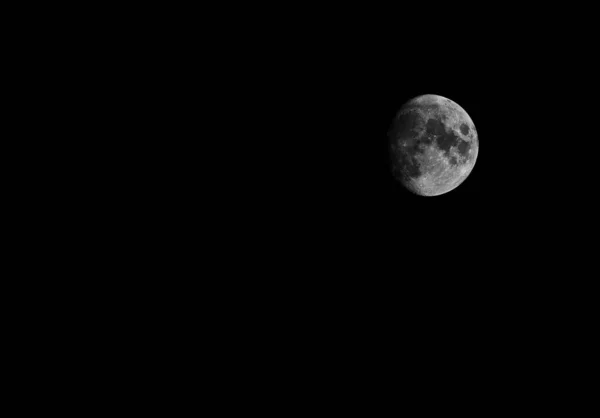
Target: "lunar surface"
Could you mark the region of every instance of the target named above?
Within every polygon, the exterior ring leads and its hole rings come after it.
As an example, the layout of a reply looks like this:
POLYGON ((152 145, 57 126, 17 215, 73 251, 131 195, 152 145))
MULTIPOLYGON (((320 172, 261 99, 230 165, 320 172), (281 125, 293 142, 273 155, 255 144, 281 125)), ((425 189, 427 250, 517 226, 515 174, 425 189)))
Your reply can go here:
POLYGON ((468 176, 474 167, 478 153, 478 136, 473 122, 465 110, 452 100, 436 95, 424 95, 412 99, 403 105, 395 119, 390 134, 390 140, 392 160, 393 175, 409 190, 421 196, 437 196, 455 190, 468 176))

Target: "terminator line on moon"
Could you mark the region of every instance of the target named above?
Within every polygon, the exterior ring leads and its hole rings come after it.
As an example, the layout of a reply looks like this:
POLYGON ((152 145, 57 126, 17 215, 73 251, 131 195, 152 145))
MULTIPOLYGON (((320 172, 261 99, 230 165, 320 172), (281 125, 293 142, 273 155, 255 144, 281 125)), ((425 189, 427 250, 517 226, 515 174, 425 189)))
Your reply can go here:
POLYGON ((428 196, 437 196, 448 192, 459 186, 470 174, 475 164, 479 149, 477 132, 471 119, 464 109, 450 99, 436 95, 423 95, 412 99, 403 105, 395 118, 390 134, 392 162, 392 169, 395 177, 409 190, 419 195, 428 196))

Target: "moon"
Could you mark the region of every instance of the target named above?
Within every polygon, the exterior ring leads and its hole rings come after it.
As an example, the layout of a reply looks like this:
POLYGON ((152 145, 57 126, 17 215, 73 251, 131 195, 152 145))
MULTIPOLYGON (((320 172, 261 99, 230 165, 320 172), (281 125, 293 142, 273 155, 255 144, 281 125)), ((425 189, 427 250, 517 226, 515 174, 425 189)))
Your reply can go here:
POLYGON ((413 98, 404 104, 396 115, 389 133, 392 171, 395 178, 410 191, 420 196, 437 196, 452 191, 462 184, 472 171, 478 156, 479 144, 476 128, 471 118, 463 108, 450 99, 438 95, 428 94, 413 98))

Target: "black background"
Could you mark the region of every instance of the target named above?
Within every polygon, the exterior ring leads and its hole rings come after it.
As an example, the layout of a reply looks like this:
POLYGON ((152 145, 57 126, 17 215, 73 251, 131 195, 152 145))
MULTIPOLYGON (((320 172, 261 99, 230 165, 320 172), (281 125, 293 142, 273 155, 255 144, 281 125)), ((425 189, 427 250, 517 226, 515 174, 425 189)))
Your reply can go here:
MULTIPOLYGON (((35 57, 23 82, 36 93, 20 97, 47 117, 26 116, 22 126, 41 130, 24 138, 48 165, 35 171, 34 181, 46 194, 22 186, 22 194, 35 196, 30 219, 51 227, 20 235, 45 251, 47 259, 27 255, 22 267, 38 266, 45 272, 74 272, 77 280, 60 285, 53 279, 26 291, 28 302, 36 289, 57 310, 51 291, 83 306, 62 308, 67 318, 79 318, 97 341, 96 326, 81 313, 91 306, 102 325, 110 314, 116 323, 105 328, 117 357, 132 363, 123 353, 125 344, 137 362, 150 348, 168 346, 176 355, 158 354, 172 366, 187 348, 203 364, 215 364, 226 388, 233 384, 249 394, 264 380, 287 391, 289 377, 329 398, 335 389, 348 394, 338 380, 358 388, 367 385, 382 398, 396 397, 398 381, 423 397, 434 379, 444 392, 461 378, 474 382, 505 379, 511 388, 527 378, 555 376, 555 348, 572 342, 578 358, 590 332, 585 319, 595 317, 594 285, 595 229, 595 155, 589 141, 595 134, 594 56, 582 11, 572 18, 566 10, 457 9, 441 10, 427 4, 429 10, 329 8, 226 10, 216 17, 212 11, 177 11, 143 16, 151 7, 106 12, 122 29, 100 17, 96 31, 82 15, 72 19, 96 34, 94 43, 67 27, 65 41, 34 35, 35 44, 49 43, 46 56, 21 47, 22 54, 35 57), (395 115, 406 101, 421 94, 437 94, 454 100, 469 113, 478 130, 480 148, 477 162, 466 182, 444 196, 420 197, 405 190, 391 175, 388 133, 395 115), (418 369, 414 379, 405 376, 409 368, 418 369), (126 340, 141 341, 140 349, 126 340)), ((67 333, 80 340, 79 326, 67 333)), ((260 395, 279 397, 268 387, 260 395)))

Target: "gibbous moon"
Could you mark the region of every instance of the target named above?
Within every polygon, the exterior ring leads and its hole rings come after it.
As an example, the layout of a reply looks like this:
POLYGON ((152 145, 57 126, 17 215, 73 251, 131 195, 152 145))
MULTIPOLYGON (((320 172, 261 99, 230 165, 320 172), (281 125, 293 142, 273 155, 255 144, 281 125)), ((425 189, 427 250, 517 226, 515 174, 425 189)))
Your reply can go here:
POLYGON ((423 95, 412 99, 403 105, 394 120, 390 134, 390 148, 392 159, 392 170, 395 177, 409 190, 419 195, 428 196, 436 196, 454 190, 469 176, 475 164, 478 153, 478 138, 474 123, 464 109, 450 99, 437 95, 423 95))

